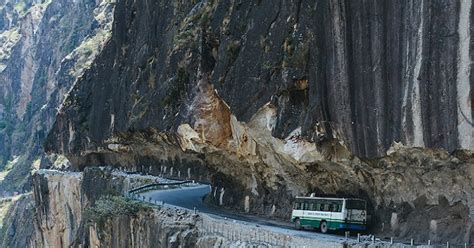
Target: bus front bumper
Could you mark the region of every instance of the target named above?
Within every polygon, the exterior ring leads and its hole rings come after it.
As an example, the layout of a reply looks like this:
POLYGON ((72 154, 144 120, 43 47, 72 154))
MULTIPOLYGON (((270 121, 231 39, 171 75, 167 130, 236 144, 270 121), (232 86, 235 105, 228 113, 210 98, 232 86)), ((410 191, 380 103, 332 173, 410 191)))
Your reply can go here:
POLYGON ((366 226, 362 224, 355 224, 345 223, 341 223, 339 226, 340 229, 344 229, 359 230, 366 230, 366 226))

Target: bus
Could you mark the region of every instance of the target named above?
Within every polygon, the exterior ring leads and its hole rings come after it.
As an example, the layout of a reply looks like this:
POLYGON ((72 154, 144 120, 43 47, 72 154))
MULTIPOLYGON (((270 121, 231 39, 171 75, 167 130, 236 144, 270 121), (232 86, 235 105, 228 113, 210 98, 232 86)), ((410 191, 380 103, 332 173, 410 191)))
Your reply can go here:
POLYGON ((326 233, 330 230, 366 230, 367 210, 367 202, 361 199, 349 198, 336 198, 312 197, 296 197, 293 208, 291 220, 294 224, 296 229, 308 228, 319 229, 322 233, 326 233))

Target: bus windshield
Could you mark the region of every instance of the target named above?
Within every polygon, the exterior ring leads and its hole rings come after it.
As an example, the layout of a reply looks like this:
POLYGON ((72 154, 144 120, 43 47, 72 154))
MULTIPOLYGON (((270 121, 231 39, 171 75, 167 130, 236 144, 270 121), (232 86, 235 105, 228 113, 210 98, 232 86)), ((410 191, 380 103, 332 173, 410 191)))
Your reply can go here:
POLYGON ((348 209, 365 210, 366 210, 366 202, 361 200, 347 200, 346 203, 346 208, 348 209))

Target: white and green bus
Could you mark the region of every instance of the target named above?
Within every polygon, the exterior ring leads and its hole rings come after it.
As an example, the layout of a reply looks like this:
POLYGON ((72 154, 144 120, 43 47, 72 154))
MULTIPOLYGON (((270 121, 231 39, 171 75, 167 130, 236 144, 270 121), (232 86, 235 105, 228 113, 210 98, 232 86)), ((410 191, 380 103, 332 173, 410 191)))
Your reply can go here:
POLYGON ((367 206, 366 201, 360 199, 350 198, 336 198, 314 197, 296 197, 296 198, 293 208, 291 220, 297 229, 308 228, 319 229, 322 233, 326 233, 329 230, 366 230, 367 210, 367 206))

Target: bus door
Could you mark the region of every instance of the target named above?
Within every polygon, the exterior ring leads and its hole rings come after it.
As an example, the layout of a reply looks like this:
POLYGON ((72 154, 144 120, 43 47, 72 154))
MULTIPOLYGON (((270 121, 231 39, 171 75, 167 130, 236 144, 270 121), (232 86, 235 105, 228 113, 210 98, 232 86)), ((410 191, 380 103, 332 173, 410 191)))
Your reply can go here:
POLYGON ((332 221, 333 215, 332 217, 333 213, 332 211, 333 207, 333 203, 332 202, 328 202, 327 205, 327 210, 329 215, 327 219, 327 223, 328 227, 332 226, 332 221))
POLYGON ((351 223, 352 217, 352 209, 347 209, 346 207, 347 215, 346 222, 351 223))
POLYGON ((332 218, 332 203, 328 201, 325 201, 323 206, 324 216, 323 215, 322 219, 326 220, 326 223, 328 227, 331 226, 332 218))
POLYGON ((306 200, 301 204, 303 204, 302 211, 302 217, 307 216, 304 214, 307 214, 307 211, 309 206, 309 202, 306 200))
POLYGON ((300 219, 302 227, 303 226, 307 226, 307 218, 306 218, 308 213, 310 202, 306 199, 302 201, 301 215, 301 219, 300 219))
POLYGON ((330 219, 328 223, 329 226, 333 228, 337 228, 338 224, 337 225, 339 219, 339 222, 342 218, 342 201, 333 201, 335 202, 331 202, 329 207, 330 219), (330 222, 332 223, 329 223, 330 222))

